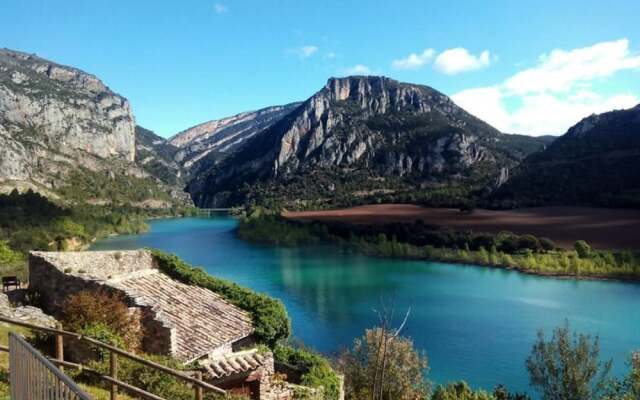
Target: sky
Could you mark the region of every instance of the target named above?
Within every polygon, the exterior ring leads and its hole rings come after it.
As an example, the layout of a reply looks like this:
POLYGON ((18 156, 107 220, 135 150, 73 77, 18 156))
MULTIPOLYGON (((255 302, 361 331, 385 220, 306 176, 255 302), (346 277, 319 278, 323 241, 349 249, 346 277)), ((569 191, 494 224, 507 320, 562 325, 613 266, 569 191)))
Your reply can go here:
POLYGON ((504 132, 536 135, 561 133, 587 115, 640 104, 640 0, 471 1, 293 0, 0 0, 0 46, 35 54, 59 63, 74 66, 98 76, 112 89, 129 99, 138 124, 167 137, 196 124, 259 108, 303 100, 322 88, 329 77, 352 75, 384 75, 401 81, 428 85, 452 97, 456 103, 504 132))

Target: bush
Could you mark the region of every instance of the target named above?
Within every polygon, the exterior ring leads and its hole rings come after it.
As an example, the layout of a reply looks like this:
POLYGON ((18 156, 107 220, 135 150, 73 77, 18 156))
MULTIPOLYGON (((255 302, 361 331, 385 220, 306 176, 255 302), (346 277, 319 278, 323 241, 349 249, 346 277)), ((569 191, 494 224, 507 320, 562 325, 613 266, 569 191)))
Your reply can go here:
POLYGON ((575 242, 574 247, 579 257, 585 259, 590 257, 591 255, 592 250, 590 246, 583 240, 579 240, 575 242))
POLYGON ((234 305, 248 312, 252 317, 255 330, 254 335, 257 341, 273 347, 280 341, 288 338, 291 332, 291 323, 286 310, 281 301, 274 299, 263 294, 259 294, 228 281, 211 276, 201 269, 195 268, 186 263, 174 254, 167 254, 157 250, 152 250, 152 254, 161 271, 173 278, 184 283, 206 288, 220 295, 234 305))
POLYGON ((382 396, 380 400, 411 400, 428 398, 430 391, 430 383, 424 378, 428 368, 427 355, 414 349, 412 340, 399 336, 390 339, 392 334, 389 332, 385 333, 382 328, 367 329, 361 338, 355 338, 352 349, 342 353, 338 360, 338 366, 345 376, 345 399, 350 400, 357 400, 378 397, 373 392, 374 387, 381 385, 382 396), (382 341, 386 341, 384 362, 379 355, 382 341), (380 362, 385 364, 385 375, 383 380, 380 379, 380 362))
MULTIPOLYGON (((151 368, 147 367, 136 361, 120 356, 118 359, 118 378, 131 385, 142 388, 147 391, 166 399, 177 400, 192 400, 194 395, 193 389, 185 382, 164 372, 151 368)), ((176 370, 184 370, 185 368, 180 362, 167 356, 153 355, 143 355, 144 358, 148 360, 176 370)), ((95 362, 90 365, 91 368, 107 375, 109 374, 109 356, 103 362, 95 362)), ((210 400, 222 398, 222 397, 211 392, 205 392, 205 399, 210 400)), ((97 385, 98 381, 93 377, 93 383, 97 385)), ((91 375, 87 375, 86 379, 91 379, 91 375)))
POLYGON ((556 328, 551 339, 547 342, 542 331, 538 332, 538 337, 526 362, 526 366, 530 377, 531 386, 537 389, 544 400, 567 399, 598 399, 605 390, 609 381, 609 375, 612 365, 612 361, 608 361, 602 364, 599 359, 600 350, 598 337, 592 340, 589 336, 572 333, 567 322, 564 326, 556 328))
POLYGON ((324 400, 337 400, 339 397, 340 380, 329 363, 324 357, 317 353, 301 347, 294 347, 287 345, 279 344, 273 349, 274 359, 278 362, 290 365, 302 371, 302 375, 301 384, 315 388, 324 387, 324 400))
POLYGON ((435 391, 431 400, 494 400, 493 396, 486 392, 482 391, 478 391, 476 392, 471 389, 465 381, 448 383, 446 386, 439 386, 435 391))
POLYGON ((547 251, 551 251, 555 249, 556 247, 555 243, 550 239, 545 237, 541 237, 539 240, 543 250, 547 251))
POLYGON ((62 314, 61 321, 66 329, 77 332, 81 332, 85 330, 92 330, 96 333, 104 334, 105 329, 121 338, 125 348, 134 352, 140 349, 142 333, 139 329, 139 325, 131 314, 122 296, 103 289, 96 291, 82 291, 67 297, 62 306, 62 314))
MULTIPOLYGON (((111 328, 102 322, 96 323, 89 323, 76 332, 85 336, 90 337, 104 343, 121 348, 126 347, 123 339, 111 328)), ((99 346, 94 346, 99 360, 103 360, 108 357, 109 351, 99 346)))

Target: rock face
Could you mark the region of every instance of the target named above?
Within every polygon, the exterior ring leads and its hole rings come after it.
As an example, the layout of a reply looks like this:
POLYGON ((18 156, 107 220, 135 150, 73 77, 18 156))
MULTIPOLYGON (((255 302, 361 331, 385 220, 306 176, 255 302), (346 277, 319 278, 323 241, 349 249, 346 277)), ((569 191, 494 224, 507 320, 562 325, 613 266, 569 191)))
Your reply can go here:
POLYGON ((509 179, 494 195, 494 201, 510 206, 558 204, 581 205, 593 205, 623 207, 640 207, 640 105, 631 109, 614 111, 587 117, 568 130, 566 134, 557 139, 544 150, 533 154, 526 158, 518 168, 514 170, 509 179))
POLYGON ((227 118, 206 122, 187 129, 170 138, 168 143, 179 148, 174 159, 186 169, 197 169, 196 165, 202 160, 214 162, 225 154, 233 153, 251 138, 268 128, 298 107, 302 103, 293 103, 285 105, 269 107, 255 111, 241 113, 227 118))
MULTIPOLYGON (((118 176, 124 188, 142 184, 159 189, 148 198, 157 199, 157 194, 175 190, 170 187, 157 188, 157 184, 166 185, 175 184, 175 176, 171 182, 162 180, 154 175, 155 170, 139 167, 136 162, 146 165, 151 152, 156 151, 157 147, 150 148, 144 161, 136 156, 136 145, 146 146, 137 142, 134 118, 127 99, 113 92, 95 76, 72 67, 65 66, 25 53, 4 49, 0 51, 0 193, 15 189, 33 189, 51 198, 65 198, 69 192, 82 195, 82 185, 94 186, 105 176, 113 178, 118 176), (130 184, 123 182, 131 177, 130 184), (64 189, 76 185, 72 190, 64 189)), ((109 200, 92 198, 93 202, 109 202, 109 200)), ((162 194, 162 200, 170 200, 171 196, 162 194)), ((135 201, 140 202, 148 199, 138 196, 135 201)))
POLYGON ((38 139, 64 154, 73 155, 78 151, 89 153, 103 158, 115 157, 133 161, 135 153, 134 118, 127 100, 113 92, 94 76, 73 68, 59 65, 35 56, 8 50, 0 50, 0 119, 2 123, 2 135, 18 141, 38 139), (34 134, 41 134, 40 138, 34 138, 34 134))
POLYGON ((348 180, 348 190, 359 191, 375 188, 382 190, 402 188, 417 188, 440 183, 446 180, 477 183, 476 172, 483 171, 486 183, 500 181, 521 157, 510 148, 504 135, 454 104, 448 97, 430 87, 403 83, 388 78, 355 76, 346 78, 331 78, 321 90, 270 127, 257 135, 234 154, 191 181, 188 188, 195 202, 202 206, 236 204, 247 200, 246 187, 261 188, 253 191, 267 191, 269 196, 326 197, 332 195, 340 181, 348 180))

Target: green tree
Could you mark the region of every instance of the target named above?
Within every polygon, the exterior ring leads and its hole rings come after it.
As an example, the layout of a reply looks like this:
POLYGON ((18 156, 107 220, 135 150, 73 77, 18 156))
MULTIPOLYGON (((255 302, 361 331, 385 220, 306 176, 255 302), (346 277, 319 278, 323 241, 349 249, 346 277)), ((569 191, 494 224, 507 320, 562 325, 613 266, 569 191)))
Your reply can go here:
POLYGON ((494 397, 490 394, 484 391, 473 391, 465 381, 448 383, 446 386, 439 386, 435 391, 431 400, 494 400, 494 397))
POLYGON ((586 241, 582 240, 579 240, 575 242, 574 247, 577 253, 580 258, 588 258, 591 256, 592 250, 590 246, 588 245, 586 241))
POLYGON ((416 350, 411 339, 400 336, 394 336, 392 332, 386 332, 381 328, 368 329, 362 337, 354 340, 353 348, 342 353, 338 359, 338 368, 345 374, 345 395, 347 400, 357 400, 374 398, 373 388, 380 370, 380 365, 384 358, 385 369, 382 387, 382 398, 374 397, 381 400, 411 400, 428 398, 430 390, 430 383, 424 378, 428 368, 428 361, 426 355, 416 350), (382 343, 386 342, 386 356, 382 358, 381 353, 382 343))
POLYGON ((606 395, 603 398, 603 400, 635 400, 640 399, 640 352, 635 352, 632 356, 630 366, 631 366, 631 370, 628 376, 623 381, 613 380, 611 383, 606 395))
POLYGON ((605 391, 608 381, 608 376, 611 370, 612 361, 608 361, 603 364, 599 361, 599 337, 592 338, 587 335, 571 333, 568 322, 563 326, 556 328, 551 339, 546 341, 543 331, 538 332, 538 337, 526 362, 526 366, 529 373, 531 385, 538 390, 544 400, 598 400, 605 391))

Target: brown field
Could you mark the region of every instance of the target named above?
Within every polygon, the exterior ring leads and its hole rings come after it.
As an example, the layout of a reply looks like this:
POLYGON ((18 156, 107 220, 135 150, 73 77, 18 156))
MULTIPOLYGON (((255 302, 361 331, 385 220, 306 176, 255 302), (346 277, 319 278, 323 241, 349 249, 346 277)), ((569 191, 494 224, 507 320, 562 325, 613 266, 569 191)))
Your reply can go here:
POLYGON ((456 209, 430 208, 404 204, 386 204, 361 206, 345 209, 322 211, 288 212, 283 213, 284 218, 306 221, 338 221, 359 224, 375 224, 393 222, 411 222, 419 219, 430 225, 454 229, 470 229, 476 232, 497 233, 501 231, 509 231, 519 234, 532 234, 539 237, 549 237, 560 247, 571 248, 576 240, 585 240, 595 248, 602 249, 627 249, 640 250, 640 210, 630 210, 580 207, 545 207, 498 211, 479 209, 470 214, 465 214, 456 209))

